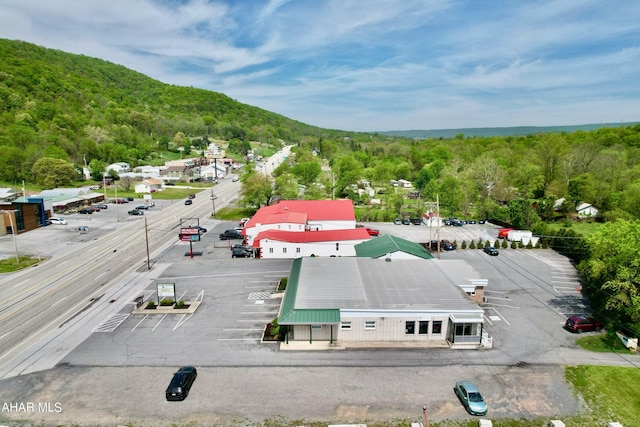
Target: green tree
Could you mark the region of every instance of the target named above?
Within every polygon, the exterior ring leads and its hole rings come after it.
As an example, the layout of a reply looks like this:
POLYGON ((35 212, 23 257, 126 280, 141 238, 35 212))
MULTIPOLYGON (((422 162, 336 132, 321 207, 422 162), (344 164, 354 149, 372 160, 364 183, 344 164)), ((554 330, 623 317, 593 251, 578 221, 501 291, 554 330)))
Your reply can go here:
POLYGON ((590 257, 579 264, 579 269, 587 283, 587 292, 592 298, 592 302, 596 308, 606 313, 609 321, 624 327, 627 333, 640 334, 640 221, 630 221, 620 220, 613 223, 608 223, 603 225, 586 238, 590 251, 590 257))
POLYGON ((291 168, 291 172, 295 175, 301 185, 307 185, 315 181, 321 172, 321 168, 319 164, 315 161, 309 161, 307 162, 297 163, 291 168))
POLYGON ((259 208, 265 205, 267 205, 273 193, 272 185, 269 179, 261 174, 255 173, 251 173, 243 176, 242 188, 241 192, 244 205, 251 208, 259 208))
POLYGON ((60 159, 44 157, 36 161, 32 169, 32 172, 36 179, 37 183, 46 188, 54 188, 67 186, 73 181, 78 178, 72 164, 60 159))
POLYGON ((282 174, 275 179, 275 186, 274 193, 286 200, 297 200, 299 192, 299 188, 298 183, 295 177, 291 174, 282 174))

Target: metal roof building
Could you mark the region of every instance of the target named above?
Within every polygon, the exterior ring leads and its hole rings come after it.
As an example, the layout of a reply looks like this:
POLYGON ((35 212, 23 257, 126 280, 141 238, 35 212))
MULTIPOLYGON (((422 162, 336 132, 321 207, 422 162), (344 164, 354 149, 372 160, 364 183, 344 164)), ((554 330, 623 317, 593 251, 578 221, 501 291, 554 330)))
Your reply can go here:
POLYGON ((354 341, 388 342, 411 341, 428 344, 434 342, 447 343, 452 346, 479 347, 482 341, 483 310, 463 293, 461 285, 474 280, 481 280, 480 275, 463 261, 415 260, 393 259, 386 261, 368 258, 318 258, 308 257, 294 260, 279 316, 279 324, 287 327, 287 340, 301 341, 354 341))

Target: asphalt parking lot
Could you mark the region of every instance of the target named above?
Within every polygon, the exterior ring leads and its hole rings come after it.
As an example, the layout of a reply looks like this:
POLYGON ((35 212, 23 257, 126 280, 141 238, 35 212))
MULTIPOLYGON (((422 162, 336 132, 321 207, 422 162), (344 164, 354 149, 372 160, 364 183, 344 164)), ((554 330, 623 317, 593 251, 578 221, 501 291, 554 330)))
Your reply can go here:
MULTIPOLYGON (((277 316, 280 300, 275 293, 277 281, 289 273, 291 260, 232 259, 228 245, 234 241, 220 242, 217 234, 236 223, 208 220, 202 224, 210 230, 193 247, 197 255, 191 258, 189 243, 176 243, 154 264, 155 278, 144 283, 132 280, 146 299, 154 298, 155 283, 175 283, 180 300, 202 299, 203 303, 193 315, 131 315, 134 301, 119 301, 119 311, 92 324, 92 335, 66 355, 56 369, 4 380, 0 392, 0 401, 56 401, 62 403, 62 413, 46 415, 51 422, 102 425, 132 422, 167 426, 180 420, 203 426, 233 419, 262 420, 272 418, 348 421, 405 419, 421 421, 421 407, 426 403, 433 419, 469 418, 451 391, 452 381, 463 377, 475 381, 490 403, 490 416, 520 418, 569 414, 579 411, 580 405, 564 382, 562 364, 598 359, 575 347, 575 336, 561 329, 566 316, 587 311, 575 270, 566 258, 550 250, 503 250, 498 257, 491 257, 479 250, 462 249, 440 253, 441 259, 464 259, 489 281, 484 304, 485 325, 493 341, 493 348, 475 351, 415 348, 401 349, 384 347, 335 351, 281 351, 277 344, 259 342, 266 323, 277 316), (176 366, 196 365, 200 374, 188 399, 178 404, 165 402, 163 392, 176 366)), ((434 234, 425 226, 367 223, 372 228, 416 242, 429 241, 434 234)), ((68 231, 49 227, 35 231, 51 242, 51 254, 69 245, 81 244, 85 236, 74 232, 70 222, 68 231)), ((497 227, 488 224, 442 228, 440 238, 462 241, 497 232, 497 227)), ((103 223, 95 213, 91 221, 92 239, 114 226, 105 215, 103 223)), ((4 236, 0 245, 10 252, 10 240, 4 236)), ((25 249, 29 246, 27 239, 21 239, 25 249)), ((36 419, 43 414, 25 414, 36 419)))

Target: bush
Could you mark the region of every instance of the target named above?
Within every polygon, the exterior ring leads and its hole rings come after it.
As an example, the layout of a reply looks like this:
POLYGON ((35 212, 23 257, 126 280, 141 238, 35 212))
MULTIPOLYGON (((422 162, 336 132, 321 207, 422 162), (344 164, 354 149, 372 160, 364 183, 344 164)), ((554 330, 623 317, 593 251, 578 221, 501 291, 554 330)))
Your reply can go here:
POLYGON ((517 249, 518 246, 516 242, 514 241, 512 241, 510 245, 511 249, 517 249))
POLYGON ((185 304, 183 300, 181 300, 177 302, 175 308, 180 309, 184 308, 185 304))
MULTIPOLYGON (((467 245, 466 246, 466 242, 464 239, 461 246, 461 249, 466 249, 467 245)), ((454 246, 458 246, 455 244, 454 242, 454 246)))
POLYGON ((277 317, 272 320, 271 325, 269 332, 270 336, 271 336, 275 339, 278 339, 279 332, 280 330, 280 326, 278 323, 278 319, 277 317))
POLYGON ((484 243, 480 238, 477 245, 478 250, 479 249, 483 249, 485 247, 484 243))
POLYGON ((174 305, 174 300, 168 299, 164 299, 160 301, 160 306, 170 306, 174 305))
POLYGON ((286 288, 288 282, 288 278, 286 277, 282 277, 279 282, 277 290, 280 291, 284 291, 286 288))
MULTIPOLYGON (((472 239, 469 245, 469 248, 472 249, 476 249, 476 245, 474 241, 472 239)), ((465 241, 464 240, 463 245, 467 242, 465 241)))
POLYGON ((503 239, 501 244, 501 248, 503 249, 507 249, 508 248, 508 244, 506 239, 503 239))
POLYGON ((146 308, 148 308, 152 309, 156 307, 156 303, 153 301, 149 301, 147 304, 146 308))
POLYGON ((490 247, 492 246, 490 241, 488 239, 485 243, 485 247, 490 247))

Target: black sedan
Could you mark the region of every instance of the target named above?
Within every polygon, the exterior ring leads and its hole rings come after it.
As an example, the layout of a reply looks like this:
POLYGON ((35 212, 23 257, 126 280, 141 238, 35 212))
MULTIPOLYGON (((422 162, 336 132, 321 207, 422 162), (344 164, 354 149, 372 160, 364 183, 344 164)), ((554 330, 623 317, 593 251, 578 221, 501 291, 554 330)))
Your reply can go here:
POLYGON ((183 401, 188 395, 189 391, 197 376, 197 371, 195 367, 188 366, 180 368, 177 372, 173 374, 173 377, 166 391, 166 400, 171 401, 183 401))
POLYGON ((144 211, 143 211, 139 209, 134 209, 127 212, 129 213, 127 214, 135 216, 144 215, 144 211))
POLYGON ((497 256, 499 255, 499 251, 497 248, 488 246, 486 247, 484 247, 483 250, 484 252, 491 256, 497 256))

